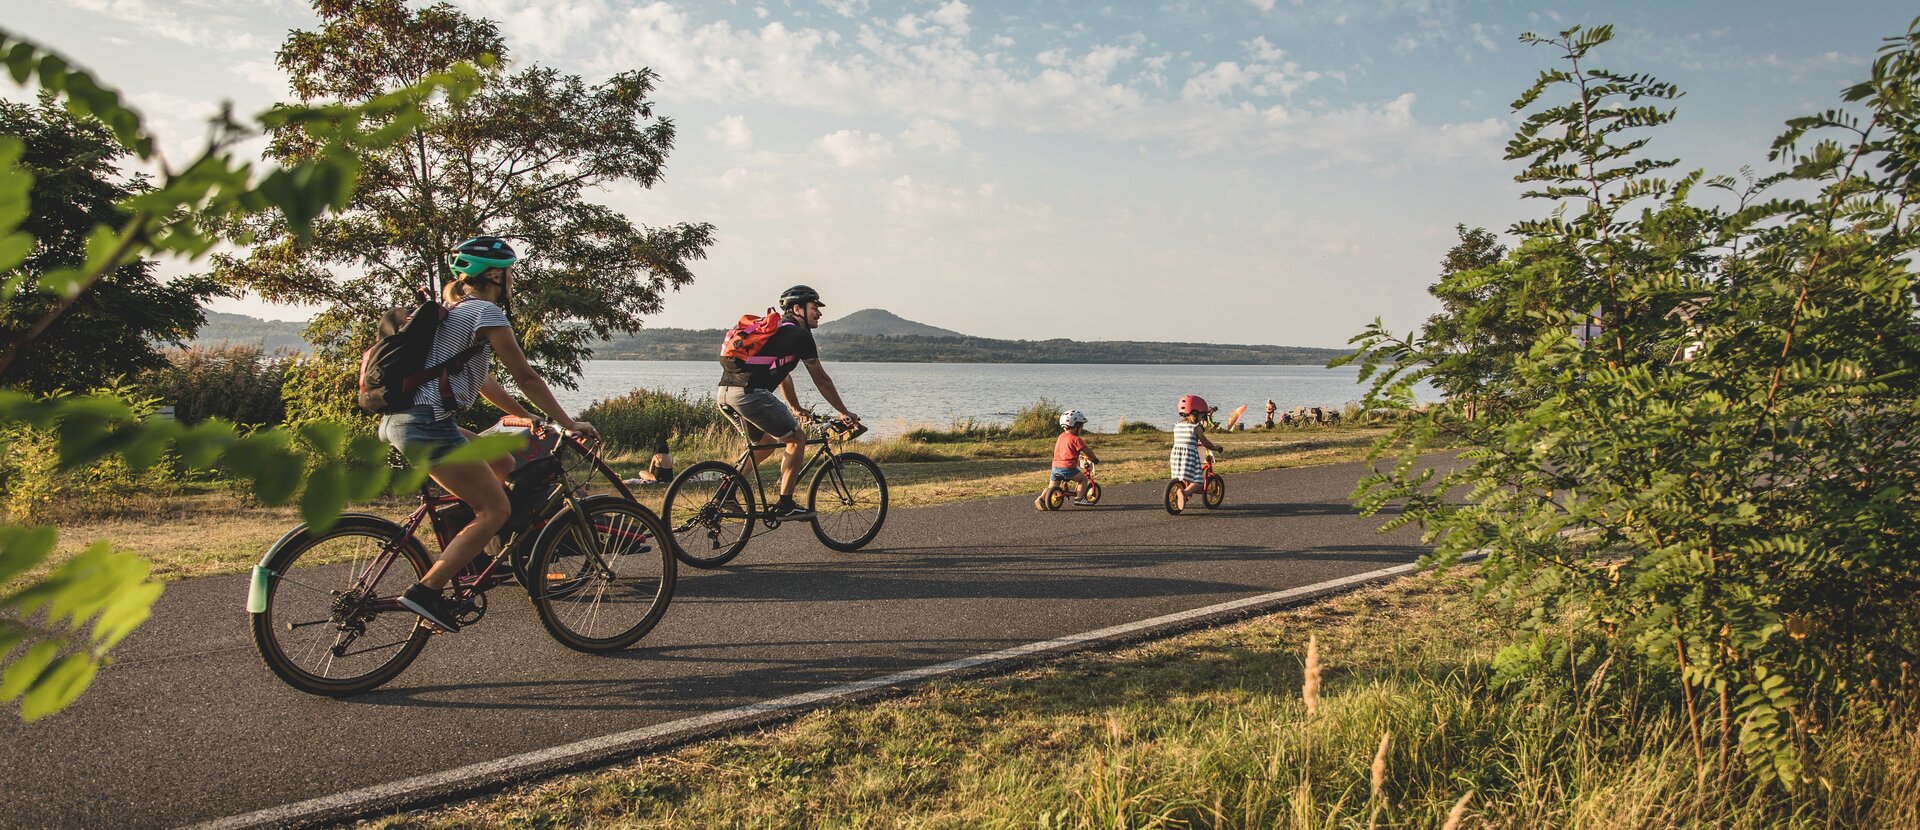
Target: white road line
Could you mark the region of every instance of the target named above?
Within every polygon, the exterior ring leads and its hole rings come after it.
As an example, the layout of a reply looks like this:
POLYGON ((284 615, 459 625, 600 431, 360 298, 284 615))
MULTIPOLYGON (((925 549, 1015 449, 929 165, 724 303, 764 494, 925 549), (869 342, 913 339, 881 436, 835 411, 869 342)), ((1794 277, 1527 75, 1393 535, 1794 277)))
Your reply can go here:
POLYGON ((1287 602, 1412 573, 1417 566, 1405 564, 1282 591, 1274 592, 1006 649, 738 707, 711 714, 682 719, 434 773, 193 825, 187 830, 230 830, 298 824, 380 803, 404 801, 408 797, 479 780, 512 777, 515 772, 531 771, 577 759, 618 753, 623 747, 638 747, 669 742, 675 737, 709 732, 734 722, 759 722, 779 713, 810 710, 832 701, 890 687, 904 687, 994 664, 1109 640, 1121 640, 1133 634, 1248 608, 1287 602))

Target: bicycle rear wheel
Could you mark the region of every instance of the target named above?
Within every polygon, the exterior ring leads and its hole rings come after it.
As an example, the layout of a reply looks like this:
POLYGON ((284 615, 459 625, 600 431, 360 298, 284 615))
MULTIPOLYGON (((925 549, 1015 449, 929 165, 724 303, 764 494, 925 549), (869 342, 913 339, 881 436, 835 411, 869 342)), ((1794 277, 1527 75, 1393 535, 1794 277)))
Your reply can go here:
POLYGON ((591 534, 571 509, 558 515, 541 531, 529 564, 534 578, 527 587, 543 627, 562 645, 584 652, 603 652, 628 647, 648 633, 665 613, 674 589, 676 569, 660 520, 647 508, 617 496, 600 495, 587 498, 581 505, 591 520, 591 534))
POLYGON ((1226 486, 1222 477, 1213 473, 1206 474, 1202 503, 1208 509, 1218 508, 1224 501, 1226 486))
POLYGON ((1170 480, 1165 491, 1164 506, 1167 512, 1172 515, 1180 515, 1183 511, 1180 500, 1179 490, 1184 486, 1183 482, 1176 480, 1170 480))
POLYGON ((302 528, 287 536, 263 562, 265 610, 251 614, 253 640, 267 666, 289 685, 307 693, 330 696, 350 695, 374 689, 401 673, 418 655, 431 635, 415 613, 398 604, 397 597, 422 576, 432 564, 420 544, 391 521, 367 515, 347 515, 325 533, 313 534, 302 528))
POLYGON ((812 528, 820 541, 831 549, 844 552, 856 550, 868 544, 879 532, 887 514, 889 498, 886 482, 877 464, 859 453, 842 453, 830 458, 814 475, 809 490, 808 507, 815 512, 812 528))
POLYGON ((745 547, 753 531, 755 500, 745 475, 731 465, 717 461, 704 461, 685 469, 670 484, 664 499, 663 518, 672 543, 672 554, 687 565, 699 568, 717 568, 736 557, 745 547))

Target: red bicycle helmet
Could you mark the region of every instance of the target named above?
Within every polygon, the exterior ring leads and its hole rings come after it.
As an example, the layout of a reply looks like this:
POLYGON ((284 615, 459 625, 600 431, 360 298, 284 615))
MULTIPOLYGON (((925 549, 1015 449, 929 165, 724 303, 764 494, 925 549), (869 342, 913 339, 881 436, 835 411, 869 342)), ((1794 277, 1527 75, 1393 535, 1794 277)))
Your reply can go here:
POLYGON ((1182 416, 1190 414, 1201 414, 1209 411, 1208 405, 1204 399, 1196 395, 1185 395, 1179 401, 1177 407, 1177 413, 1182 416))

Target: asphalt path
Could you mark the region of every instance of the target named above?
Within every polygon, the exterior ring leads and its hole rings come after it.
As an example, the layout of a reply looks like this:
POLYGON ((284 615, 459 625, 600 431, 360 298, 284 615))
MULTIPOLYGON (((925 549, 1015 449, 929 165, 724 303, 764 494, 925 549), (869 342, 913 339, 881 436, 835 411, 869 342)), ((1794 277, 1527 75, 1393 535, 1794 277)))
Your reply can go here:
POLYGON ((826 550, 802 524, 756 535, 735 563, 718 572, 683 568, 670 610, 659 626, 633 649, 606 657, 575 653, 548 638, 519 588, 495 590, 487 618, 456 635, 436 637, 406 673, 376 692, 343 701, 308 696, 283 685, 261 662, 248 635, 245 576, 212 577, 171 584, 148 623, 121 646, 116 660, 72 708, 30 725, 0 716, 0 765, 7 783, 0 827, 170 827, 240 814, 1008 648, 1412 562, 1423 551, 1413 530, 1378 534, 1379 519, 1355 515, 1345 499, 1363 468, 1353 464, 1236 474, 1227 459, 1224 507, 1170 516, 1159 505, 1164 483, 1110 486, 1098 507, 1039 513, 1025 496, 892 511, 880 536, 865 550, 847 555, 826 550))

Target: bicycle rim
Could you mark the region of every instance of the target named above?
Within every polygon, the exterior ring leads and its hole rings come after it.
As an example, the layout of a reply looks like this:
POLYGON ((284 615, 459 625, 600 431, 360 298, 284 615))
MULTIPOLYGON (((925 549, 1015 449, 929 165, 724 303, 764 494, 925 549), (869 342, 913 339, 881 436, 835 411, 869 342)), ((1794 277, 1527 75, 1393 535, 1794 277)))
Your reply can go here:
POLYGON ((1085 486, 1083 492, 1084 496, 1084 500, 1091 504, 1098 504, 1102 494, 1102 490, 1099 484, 1095 482, 1088 482, 1085 486))
POLYGON ((729 464, 709 461, 693 465, 677 476, 669 486, 663 505, 663 519, 672 542, 672 554, 682 562, 697 568, 716 568, 733 559, 744 549, 753 531, 754 496, 745 476, 729 464))
POLYGON ((1225 490, 1224 479, 1217 475, 1209 474, 1206 480, 1203 496, 1203 505, 1210 509, 1217 508, 1224 502, 1225 490))
POLYGON ((333 696, 369 691, 398 675, 420 653, 430 635, 413 612, 397 605, 396 598, 423 575, 430 564, 416 543, 404 544, 392 553, 385 552, 388 543, 399 535, 399 528, 381 519, 344 520, 324 534, 295 541, 266 563, 269 574, 267 610, 252 616, 254 640, 268 667, 289 684, 305 692, 333 696))
POLYGON ((541 622, 556 640, 575 650, 595 652, 625 648, 645 636, 664 614, 674 589, 675 563, 666 547, 658 518, 645 508, 619 497, 601 496, 588 499, 583 505, 591 520, 593 533, 588 533, 575 513, 563 513, 542 537, 532 563, 534 582, 528 587, 541 622))
POLYGON ((877 464, 863 455, 844 452, 816 472, 810 487, 808 506, 814 511, 813 528, 816 535, 827 547, 840 551, 858 550, 876 537, 887 515, 889 498, 885 480, 877 464))

